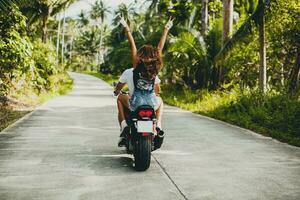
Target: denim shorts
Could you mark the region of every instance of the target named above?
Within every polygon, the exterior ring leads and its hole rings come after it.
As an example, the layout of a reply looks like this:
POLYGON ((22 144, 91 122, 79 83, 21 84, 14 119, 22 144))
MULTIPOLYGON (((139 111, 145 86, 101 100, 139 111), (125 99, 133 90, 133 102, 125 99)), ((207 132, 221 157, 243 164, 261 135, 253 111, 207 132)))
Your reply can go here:
POLYGON ((144 105, 148 105, 154 108, 154 110, 157 110, 159 107, 161 103, 159 98, 158 98, 154 92, 145 91, 139 90, 135 90, 132 96, 130 97, 129 102, 129 107, 131 111, 135 111, 138 107, 144 105))

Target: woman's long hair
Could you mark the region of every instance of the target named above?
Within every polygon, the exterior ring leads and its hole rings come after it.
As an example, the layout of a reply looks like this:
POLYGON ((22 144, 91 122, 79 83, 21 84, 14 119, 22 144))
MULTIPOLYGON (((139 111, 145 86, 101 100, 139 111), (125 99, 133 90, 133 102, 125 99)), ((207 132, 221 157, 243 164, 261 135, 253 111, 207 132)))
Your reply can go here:
POLYGON ((157 48, 156 48, 151 45, 143 45, 138 51, 138 58, 136 69, 137 70, 141 73, 144 78, 150 79, 154 79, 160 70, 162 66, 162 61, 157 48))

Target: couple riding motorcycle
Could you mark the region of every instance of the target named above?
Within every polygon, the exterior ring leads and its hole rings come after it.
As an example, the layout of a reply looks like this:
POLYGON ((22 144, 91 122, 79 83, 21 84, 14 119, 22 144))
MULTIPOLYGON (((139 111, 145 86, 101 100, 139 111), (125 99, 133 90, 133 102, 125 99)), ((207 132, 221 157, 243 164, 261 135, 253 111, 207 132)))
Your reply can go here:
POLYGON ((120 126, 121 133, 120 136, 120 140, 118 144, 119 147, 125 146, 126 142, 126 134, 129 134, 130 129, 126 121, 126 113, 134 111, 140 106, 145 105, 151 106, 155 111, 157 124, 155 128, 156 134, 160 136, 158 141, 158 145, 160 148, 164 135, 161 124, 161 120, 163 109, 163 101, 158 95, 160 91, 160 80, 157 76, 162 67, 162 52, 169 31, 173 25, 173 20, 171 17, 166 25, 157 48, 150 45, 144 45, 138 50, 137 50, 134 39, 127 23, 123 17, 121 17, 120 22, 124 28, 131 48, 131 56, 133 65, 132 68, 125 70, 122 74, 115 88, 114 95, 118 96, 117 100, 118 112, 118 119, 120 126), (127 84, 129 90, 129 94, 123 93, 120 90, 127 84))

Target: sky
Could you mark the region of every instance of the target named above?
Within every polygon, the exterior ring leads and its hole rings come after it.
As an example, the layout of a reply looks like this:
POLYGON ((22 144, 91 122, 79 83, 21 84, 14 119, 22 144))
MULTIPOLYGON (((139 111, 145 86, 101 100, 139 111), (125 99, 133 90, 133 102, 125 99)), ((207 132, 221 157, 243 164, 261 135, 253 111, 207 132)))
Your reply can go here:
MULTIPOLYGON (((71 5, 66 11, 66 16, 69 17, 75 17, 79 15, 81 11, 82 10, 88 13, 91 7, 91 5, 97 0, 78 0, 78 1, 71 5)), ((134 0, 103 0, 104 4, 109 7, 113 10, 117 8, 119 4, 124 3, 127 5, 131 4, 129 3, 134 3, 134 0)), ((137 1, 140 5, 141 4, 146 0, 139 0, 137 1)), ((108 15, 108 20, 112 19, 113 17, 111 13, 109 17, 108 15)))

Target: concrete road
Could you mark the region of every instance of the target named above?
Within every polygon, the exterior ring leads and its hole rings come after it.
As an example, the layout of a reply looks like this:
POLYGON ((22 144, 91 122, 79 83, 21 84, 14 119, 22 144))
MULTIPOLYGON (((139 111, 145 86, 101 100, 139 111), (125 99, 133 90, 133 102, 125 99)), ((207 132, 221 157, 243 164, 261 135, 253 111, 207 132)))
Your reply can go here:
POLYGON ((132 157, 125 154, 125 150, 117 148, 119 130, 117 120, 117 112, 112 94, 112 88, 99 79, 86 75, 71 73, 75 80, 75 88, 69 95, 56 98, 40 107, 26 118, 0 134, 0 200, 34 200, 38 199, 69 200, 77 199, 114 200, 193 200, 262 199, 273 200, 277 199, 290 200, 300 200, 300 149, 258 135, 249 131, 234 127, 224 123, 172 107, 166 107, 163 122, 167 134, 164 146, 153 154, 151 166, 147 172, 136 172, 132 167, 132 157))

